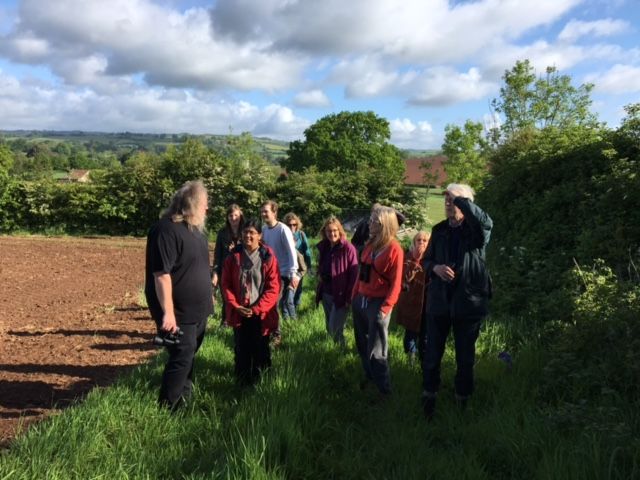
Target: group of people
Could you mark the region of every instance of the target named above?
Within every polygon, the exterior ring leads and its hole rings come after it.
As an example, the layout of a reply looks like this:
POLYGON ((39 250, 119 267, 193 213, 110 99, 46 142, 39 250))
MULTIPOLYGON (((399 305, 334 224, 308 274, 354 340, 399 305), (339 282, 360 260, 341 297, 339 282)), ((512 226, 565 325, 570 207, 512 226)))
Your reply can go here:
MULTIPOLYGON (((456 358, 455 399, 463 408, 474 389, 475 346, 491 293, 491 280, 485 265, 485 249, 490 237, 493 221, 474 201, 474 191, 465 184, 450 184, 444 193, 445 219, 433 227, 431 234, 421 231, 415 235, 408 251, 404 252, 396 236, 404 217, 393 208, 375 204, 368 219, 360 225, 350 242, 339 219, 332 215, 323 222, 317 247, 317 269, 316 305, 322 305, 327 333, 341 348, 345 348, 344 328, 348 315, 352 311, 355 342, 364 373, 361 389, 373 384, 382 400, 392 393, 388 346, 389 324, 392 317, 405 328, 404 348, 411 360, 420 359, 423 379, 422 407, 426 418, 433 418, 440 381, 440 367, 449 331, 453 330, 456 358)), ((243 384, 254 384, 271 364, 271 347, 281 344, 279 317, 296 319, 305 275, 312 267, 313 255, 300 218, 292 212, 285 215, 282 222, 278 220, 278 204, 272 200, 265 201, 260 208, 261 222, 256 219, 245 219, 241 208, 234 204, 228 207, 225 226, 218 232, 211 275, 206 237, 203 232, 207 208, 207 193, 201 181, 188 182, 177 192, 158 223, 151 228, 148 236, 145 291, 150 311, 161 335, 176 335, 180 329, 179 341, 170 346, 160 391, 160 403, 174 411, 190 397, 193 386, 193 360, 203 338, 206 319, 213 309, 212 296, 214 288, 219 288, 223 299, 223 321, 234 330, 235 376, 243 384)))

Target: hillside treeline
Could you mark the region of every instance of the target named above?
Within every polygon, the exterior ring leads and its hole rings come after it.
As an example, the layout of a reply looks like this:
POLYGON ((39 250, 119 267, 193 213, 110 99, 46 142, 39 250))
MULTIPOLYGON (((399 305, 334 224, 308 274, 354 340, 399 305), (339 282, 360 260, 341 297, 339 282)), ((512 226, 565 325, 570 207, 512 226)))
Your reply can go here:
POLYGON ((356 134, 349 128, 332 136, 340 139, 339 146, 324 141, 319 145, 310 140, 304 144, 324 152, 333 151, 333 163, 301 169, 291 166, 288 174, 260 154, 251 135, 229 136, 222 146, 208 146, 199 137, 191 137, 160 152, 137 151, 122 159, 114 158, 114 152, 104 152, 104 161, 91 170, 89 183, 65 183, 55 179, 51 169, 65 154, 48 155, 42 146, 29 159, 41 166, 27 174, 20 168, 16 169, 16 159, 24 160, 24 155, 15 153, 15 142, 0 142, 0 233, 16 232, 127 235, 144 235, 166 206, 173 192, 187 180, 202 179, 210 193, 210 209, 207 227, 213 233, 224 221, 226 207, 233 202, 239 204, 248 216, 257 215, 261 202, 269 198, 276 199, 284 212, 292 210, 301 214, 310 232, 315 231, 326 216, 356 210, 368 210, 375 201, 390 203, 409 213, 414 223, 424 221, 416 194, 403 186, 404 167, 399 150, 388 143, 390 135, 388 122, 370 112, 343 113, 334 117, 328 117, 309 129, 307 133, 319 128, 338 130, 345 124, 358 126, 356 134))

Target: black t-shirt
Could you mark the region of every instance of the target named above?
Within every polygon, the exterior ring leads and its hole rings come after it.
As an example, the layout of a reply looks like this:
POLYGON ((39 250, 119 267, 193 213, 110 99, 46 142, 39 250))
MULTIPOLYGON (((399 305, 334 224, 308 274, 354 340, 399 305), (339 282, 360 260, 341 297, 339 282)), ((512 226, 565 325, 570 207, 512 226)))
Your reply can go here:
POLYGON ((152 317, 157 321, 161 321, 163 313, 155 291, 154 272, 162 272, 170 274, 172 282, 172 294, 176 319, 179 324, 190 324, 200 322, 213 312, 212 289, 209 262, 208 244, 206 236, 196 229, 192 229, 184 222, 175 223, 169 219, 162 219, 151 228, 147 237, 145 294, 152 317))

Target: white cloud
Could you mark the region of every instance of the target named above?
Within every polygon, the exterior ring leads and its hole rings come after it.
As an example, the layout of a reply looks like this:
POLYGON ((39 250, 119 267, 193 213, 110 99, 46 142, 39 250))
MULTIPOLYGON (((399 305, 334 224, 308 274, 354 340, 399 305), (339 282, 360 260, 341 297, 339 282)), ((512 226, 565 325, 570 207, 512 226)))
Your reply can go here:
POLYGON ((391 88, 398 83, 398 73, 386 69, 380 58, 374 55, 370 56, 365 55, 352 59, 346 59, 339 62, 332 68, 327 81, 345 85, 345 94, 347 98, 364 98, 387 94, 391 88))
POLYGON ((9 38, 3 42, 5 45, 1 47, 4 52, 10 53, 15 60, 26 63, 36 63, 50 54, 49 44, 47 40, 36 37, 30 32, 26 32, 9 38))
POLYGON ((212 11, 213 28, 221 35, 237 41, 252 41, 269 42, 274 48, 305 52, 312 55, 383 54, 400 62, 415 61, 441 61, 467 58, 490 44, 497 37, 516 39, 534 27, 546 25, 560 17, 583 0, 528 0, 510 1, 482 0, 454 5, 448 0, 351 0, 346 9, 343 0, 325 0, 321 2, 314 0, 218 0, 212 11))
POLYGON ((466 72, 460 73, 450 68, 440 67, 426 70, 409 89, 414 93, 409 96, 409 103, 415 105, 443 106, 461 102, 480 99, 496 89, 497 85, 484 79, 477 68, 471 68, 466 72))
POLYGON ((558 36, 558 40, 565 42, 573 42, 581 37, 585 36, 602 37, 617 34, 625 31, 630 27, 629 23, 623 20, 607 19, 586 22, 575 20, 571 20, 563 29, 558 36))
MULTIPOLYGON (((21 128, 86 129, 153 132, 225 133, 229 128, 289 139, 300 135, 310 121, 297 115, 294 108, 368 109, 383 105, 386 112, 410 106, 443 107, 497 96, 501 76, 519 60, 528 58, 539 74, 549 65, 573 76, 572 68, 582 64, 600 72, 587 77, 602 92, 636 92, 640 48, 634 48, 628 34, 617 45, 609 38, 634 29, 632 17, 603 12, 604 0, 353 0, 347 5, 341 0, 212 0, 210 8, 180 6, 205 3, 188 0, 20 0, 15 7, 0 6, 0 65, 6 72, 0 75, 0 124, 5 128, 19 124, 21 128), (344 98, 328 96, 343 88, 344 98), (594 21, 570 20, 578 15, 594 21), (14 78, 5 73, 16 66, 14 78)), ((431 142, 430 124, 396 118, 393 137, 399 142, 431 142)), ((476 103, 464 105, 464 112, 439 109, 434 126, 467 117, 482 118, 476 103)))
POLYGON ((294 99, 294 104, 299 107, 308 108, 321 108, 330 106, 331 102, 327 95, 321 90, 317 89, 301 92, 296 95, 294 99))
POLYGON ((149 0, 113 0, 109 2, 89 2, 82 0, 24 0, 20 7, 20 20, 13 31, 3 39, 3 52, 12 60, 47 65, 70 84, 93 85, 98 75, 79 74, 77 64, 92 58, 103 58, 106 62, 95 74, 113 77, 141 74, 149 84, 159 86, 208 89, 236 88, 241 90, 260 89, 270 91, 290 87, 299 79, 304 62, 299 55, 286 54, 267 50, 266 44, 253 42, 239 44, 213 36, 208 12, 204 9, 191 9, 183 13, 154 4, 149 0))
POLYGON ((292 110, 287 107, 277 104, 273 104, 266 107, 262 113, 262 117, 252 130, 255 135, 266 136, 276 139, 287 140, 301 137, 304 130, 309 126, 310 122, 301 118, 295 116, 292 110))
POLYGON ((400 148, 413 148, 417 149, 428 148, 436 148, 439 144, 439 140, 434 133, 431 125, 426 121, 420 121, 416 123, 406 118, 403 119, 397 118, 390 122, 391 138, 391 142, 400 148))
POLYGON ((517 60, 528 59, 538 74, 543 74, 547 66, 555 66, 561 73, 585 61, 593 61, 597 62, 606 61, 622 61, 626 59, 640 57, 639 53, 636 49, 626 50, 618 45, 608 44, 596 44, 584 46, 565 44, 558 44, 550 43, 544 40, 539 40, 528 45, 521 46, 501 44, 488 51, 481 61, 483 65, 483 71, 488 79, 497 80, 503 75, 505 70, 510 70, 517 60))
POLYGON ((0 72, 0 110, 3 114, 0 118, 0 129, 34 129, 110 131, 133 131, 147 133, 166 133, 187 132, 196 134, 228 132, 229 128, 237 132, 247 131, 280 139, 287 140, 299 137, 310 122, 295 115, 291 109, 275 104, 260 108, 245 101, 228 101, 183 90, 169 90, 162 88, 139 88, 114 94, 104 95, 90 89, 22 84, 15 77, 0 72))
POLYGON ((586 77, 585 81, 595 84, 596 91, 606 93, 619 94, 640 92, 640 67, 630 65, 616 64, 606 72, 599 74, 591 74, 586 77))

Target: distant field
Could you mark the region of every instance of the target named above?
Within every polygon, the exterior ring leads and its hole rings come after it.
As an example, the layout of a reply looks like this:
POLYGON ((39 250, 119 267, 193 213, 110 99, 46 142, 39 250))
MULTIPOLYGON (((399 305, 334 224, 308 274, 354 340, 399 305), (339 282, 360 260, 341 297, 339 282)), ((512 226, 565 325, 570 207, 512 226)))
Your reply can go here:
MULTIPOLYGON (((163 150, 172 145, 177 145, 183 142, 186 138, 195 137, 210 145, 222 145, 230 135, 219 135, 209 134, 195 135, 184 133, 168 133, 150 134, 125 132, 108 133, 104 132, 63 131, 19 130, 0 130, 0 138, 7 140, 23 139, 30 142, 40 142, 44 141, 81 143, 108 144, 112 148, 138 148, 148 150, 163 150)), ((284 157, 289 146, 289 142, 263 137, 253 137, 256 145, 256 151, 266 154, 274 160, 284 157)), ((427 156, 437 154, 438 150, 403 150, 410 157, 427 156)))
POLYGON ((431 188, 427 197, 425 187, 410 187, 415 189, 424 199, 424 203, 429 221, 428 223, 430 227, 445 219, 443 198, 442 196, 442 188, 431 188))

